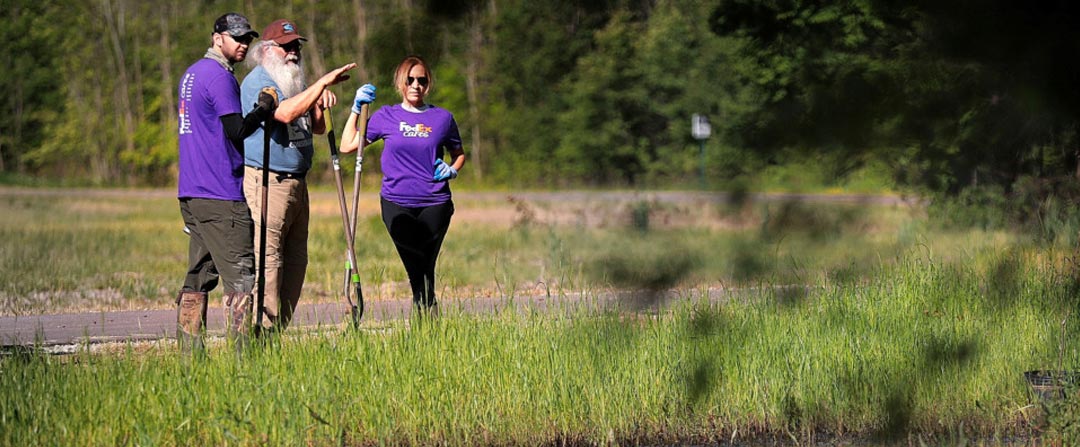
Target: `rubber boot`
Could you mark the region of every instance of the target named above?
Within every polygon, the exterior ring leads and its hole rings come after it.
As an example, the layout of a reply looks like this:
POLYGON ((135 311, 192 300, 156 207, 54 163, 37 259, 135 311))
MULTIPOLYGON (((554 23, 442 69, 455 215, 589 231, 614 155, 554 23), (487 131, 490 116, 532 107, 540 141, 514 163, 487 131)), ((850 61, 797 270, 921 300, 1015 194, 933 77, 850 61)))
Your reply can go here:
POLYGON ((226 322, 226 334, 228 339, 233 340, 237 343, 238 348, 245 346, 251 331, 252 320, 252 313, 254 302, 252 295, 250 293, 238 292, 229 292, 223 297, 226 322))
POLYGON ((185 352, 200 351, 204 349, 204 342, 203 338, 206 325, 207 307, 207 292, 180 291, 177 298, 177 338, 180 349, 185 352))

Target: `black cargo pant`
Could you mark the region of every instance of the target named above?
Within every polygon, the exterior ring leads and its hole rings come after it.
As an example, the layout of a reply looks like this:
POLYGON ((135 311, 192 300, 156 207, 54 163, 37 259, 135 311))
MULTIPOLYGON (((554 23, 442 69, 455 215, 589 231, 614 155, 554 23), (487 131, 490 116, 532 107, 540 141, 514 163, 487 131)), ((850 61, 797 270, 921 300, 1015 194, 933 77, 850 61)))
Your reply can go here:
POLYGON ((223 288, 225 293, 251 293, 255 282, 255 265, 253 241, 253 223, 246 201, 233 201, 191 198, 181 198, 180 211, 189 234, 188 268, 182 291, 208 292, 215 288, 220 278, 224 281, 223 288))
POLYGON ((447 232, 455 208, 451 201, 438 205, 414 208, 401 206, 382 198, 381 202, 382 216, 385 225, 393 241, 406 270, 412 291, 414 304, 423 307, 430 307, 436 305, 435 288, 435 267, 442 243, 447 232))

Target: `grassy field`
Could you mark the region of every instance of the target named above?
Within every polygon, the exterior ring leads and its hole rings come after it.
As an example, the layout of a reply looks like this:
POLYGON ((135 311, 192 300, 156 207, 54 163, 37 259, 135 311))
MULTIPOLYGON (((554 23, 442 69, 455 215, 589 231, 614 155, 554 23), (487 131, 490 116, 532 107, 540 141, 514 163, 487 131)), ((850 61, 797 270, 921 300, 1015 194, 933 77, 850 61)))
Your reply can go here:
MULTIPOLYGON (((0 359, 0 445, 506 445, 760 442, 849 444, 954 445, 1000 437, 1038 437, 1047 426, 1021 378, 1024 371, 1077 365, 1075 324, 1061 324, 1075 307, 1077 267, 1072 249, 1033 244, 1020 234, 939 230, 920 209, 901 205, 832 205, 784 201, 735 205, 649 201, 540 203, 494 195, 462 195, 439 269, 443 297, 579 292, 618 288, 677 290, 690 297, 657 314, 582 307, 554 314, 509 312, 486 316, 449 314, 425 323, 395 321, 356 333, 333 330, 288 336, 237 358, 228 346, 214 345, 206 357, 179 356, 171 345, 127 346, 110 352, 54 357, 25 352, 0 359), (739 299, 720 303, 694 299, 715 284, 748 291, 739 299)), ((183 268, 185 243, 174 201, 166 194, 9 194, 0 194, 0 275, 4 313, 41 313, 58 309, 168 307, 183 268)), ((315 202, 307 299, 336 299, 341 252, 333 196, 321 196, 315 202)), ((402 271, 374 210, 366 210, 361 227, 365 282, 374 299, 405 299, 402 271)))
MULTIPOLYGON (((559 198, 529 201, 507 193, 458 193, 456 214, 438 264, 439 296, 448 298, 572 291, 600 287, 695 287, 762 282, 805 283, 820 275, 862 276, 861 270, 918 247, 930 246, 937 257, 954 258, 957 251, 998 244, 999 234, 936 234, 929 236, 922 230, 921 211, 907 206, 822 205, 788 202, 717 204, 706 197, 670 204, 644 196, 621 199, 559 198)), ((9 188, 0 193, 0 315, 14 315, 171 307, 186 266, 187 240, 172 191, 33 190, 9 188)), ((345 255, 336 198, 327 190, 314 193, 307 279, 303 301, 338 301, 345 255)), ((377 196, 364 197, 356 245, 366 299, 403 299, 409 295, 403 269, 377 213, 377 196)))

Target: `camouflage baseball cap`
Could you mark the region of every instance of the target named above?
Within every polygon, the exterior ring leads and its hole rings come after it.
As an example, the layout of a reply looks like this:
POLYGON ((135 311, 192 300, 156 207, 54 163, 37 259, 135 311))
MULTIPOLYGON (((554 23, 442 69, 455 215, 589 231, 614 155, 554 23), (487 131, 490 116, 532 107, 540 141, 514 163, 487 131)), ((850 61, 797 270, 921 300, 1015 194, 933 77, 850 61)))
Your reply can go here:
POLYGON ((218 18, 214 23, 214 33, 227 33, 234 37, 241 37, 250 34, 256 38, 260 35, 253 30, 247 18, 240 14, 236 13, 227 13, 218 18))

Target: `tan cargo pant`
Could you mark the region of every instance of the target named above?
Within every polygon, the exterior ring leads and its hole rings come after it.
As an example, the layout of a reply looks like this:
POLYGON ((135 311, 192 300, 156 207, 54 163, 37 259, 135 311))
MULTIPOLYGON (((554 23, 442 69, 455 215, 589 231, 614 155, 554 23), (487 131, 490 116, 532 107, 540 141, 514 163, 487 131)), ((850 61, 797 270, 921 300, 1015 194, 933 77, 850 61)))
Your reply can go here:
MULTIPOLYGON (((263 327, 284 330, 290 322, 300 297, 305 278, 308 259, 307 245, 309 221, 309 197, 305 179, 269 172, 267 214, 266 269, 263 327)), ((260 257, 261 211, 262 170, 245 166, 244 191, 254 222, 254 248, 257 272, 260 257)), ((255 295, 259 291, 256 284, 255 295)))

